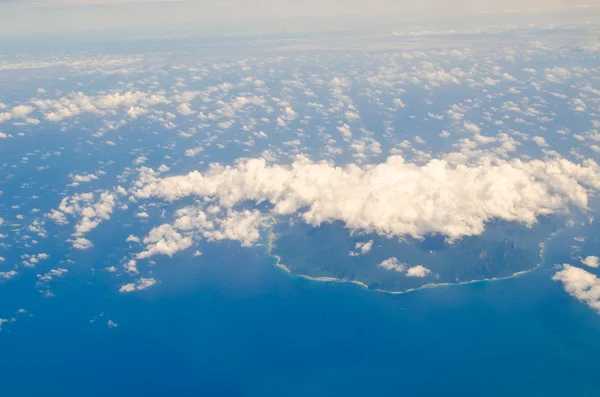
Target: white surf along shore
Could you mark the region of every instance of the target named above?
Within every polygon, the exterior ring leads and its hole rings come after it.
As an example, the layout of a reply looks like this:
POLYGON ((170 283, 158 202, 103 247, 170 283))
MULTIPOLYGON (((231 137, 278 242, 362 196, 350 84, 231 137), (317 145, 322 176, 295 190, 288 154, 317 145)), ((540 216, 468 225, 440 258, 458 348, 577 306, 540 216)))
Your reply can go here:
POLYGON ((316 277, 300 274, 293 273, 285 264, 281 263, 281 257, 272 253, 275 245, 276 236, 271 229, 268 232, 267 246, 266 253, 270 256, 276 259, 275 265, 293 277, 297 277, 313 281, 322 282, 348 283, 358 285, 369 290, 388 294, 397 295, 404 294, 421 290, 426 289, 442 287, 455 286, 494 281, 498 281, 512 279, 529 273, 541 267, 546 244, 560 232, 565 228, 560 228, 553 233, 544 241, 540 245, 540 253, 539 251, 540 262, 530 269, 517 272, 509 276, 475 280, 457 282, 453 283, 431 283, 415 288, 399 291, 369 288, 367 284, 358 280, 354 280, 331 277, 316 277))

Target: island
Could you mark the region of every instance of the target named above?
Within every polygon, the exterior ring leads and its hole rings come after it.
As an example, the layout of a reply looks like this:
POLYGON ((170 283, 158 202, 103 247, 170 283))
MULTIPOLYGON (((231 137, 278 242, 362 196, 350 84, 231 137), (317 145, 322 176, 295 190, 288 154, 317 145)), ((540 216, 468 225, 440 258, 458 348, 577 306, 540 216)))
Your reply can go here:
POLYGON ((328 223, 314 227, 295 218, 274 226, 268 237, 267 252, 276 258, 278 266, 292 274, 320 281, 339 281, 357 283, 369 289, 398 293, 436 285, 455 284, 512 277, 532 270, 540 265, 544 243, 565 225, 566 217, 559 215, 541 216, 536 223, 530 227, 520 223, 497 220, 489 222, 481 235, 464 237, 455 241, 449 241, 444 236, 437 234, 415 238, 406 236, 400 237, 387 237, 376 234, 366 234, 348 230, 341 222, 328 223))

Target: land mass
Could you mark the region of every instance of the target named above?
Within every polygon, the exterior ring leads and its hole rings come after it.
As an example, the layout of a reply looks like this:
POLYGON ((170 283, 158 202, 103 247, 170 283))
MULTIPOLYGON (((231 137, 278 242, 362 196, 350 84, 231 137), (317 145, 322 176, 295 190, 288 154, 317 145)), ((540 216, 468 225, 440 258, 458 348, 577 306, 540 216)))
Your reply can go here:
POLYGON ((436 235, 426 236, 422 239, 406 238, 389 238, 371 234, 353 234, 339 222, 313 227, 302 222, 289 222, 278 224, 271 232, 268 247, 269 253, 278 258, 278 266, 292 274, 320 281, 343 281, 356 283, 370 289, 392 292, 403 292, 432 285, 457 284, 474 281, 506 278, 533 270, 540 264, 542 244, 565 225, 565 217, 552 215, 542 217, 531 228, 516 222, 495 221, 489 222, 483 235, 466 237, 449 243, 444 236, 436 235), (417 265, 425 267, 429 272, 419 277, 409 275, 406 270, 417 265), (392 270, 379 265, 388 258, 396 258, 398 267, 392 270), (363 253, 355 244, 372 241, 371 249, 363 253))

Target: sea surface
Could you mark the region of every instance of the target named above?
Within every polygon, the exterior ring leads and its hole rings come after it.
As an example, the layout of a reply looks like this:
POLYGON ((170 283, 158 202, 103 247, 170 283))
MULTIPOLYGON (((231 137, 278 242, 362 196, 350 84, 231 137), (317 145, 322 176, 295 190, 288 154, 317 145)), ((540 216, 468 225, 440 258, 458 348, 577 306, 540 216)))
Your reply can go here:
POLYGON ((539 269, 512 279, 420 290, 399 296, 371 291, 353 284, 318 282, 295 277, 274 266, 274 259, 265 255, 264 247, 244 249, 233 243, 213 243, 202 247, 203 256, 181 255, 171 259, 158 258, 152 272, 161 284, 133 294, 119 294, 120 280, 100 269, 104 260, 101 240, 96 246, 96 265, 76 260, 67 277, 52 282, 53 298, 44 298, 24 275, 0 287, 0 313, 26 308, 29 314, 15 314, 16 322, 6 325, 0 335, 0 384, 2 396, 418 396, 441 395, 472 396, 600 396, 600 378, 597 367, 600 350, 600 316, 564 292, 562 285, 552 280, 553 264, 572 261, 570 247, 575 230, 567 230, 549 243, 544 254, 544 263, 539 269), (108 319, 118 325, 108 328, 108 319))

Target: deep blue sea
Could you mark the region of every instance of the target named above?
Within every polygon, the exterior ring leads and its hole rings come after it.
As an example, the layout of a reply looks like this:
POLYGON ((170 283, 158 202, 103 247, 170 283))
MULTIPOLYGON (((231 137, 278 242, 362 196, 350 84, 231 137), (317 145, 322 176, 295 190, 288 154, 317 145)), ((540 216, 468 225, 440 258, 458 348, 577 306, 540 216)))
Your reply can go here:
POLYGON ((96 271, 95 275, 79 260, 67 278, 53 286, 54 298, 42 298, 22 277, 0 288, 0 305, 4 312, 26 305, 31 317, 21 315, 0 334, 0 383, 3 396, 418 396, 441 395, 472 396, 599 396, 600 390, 597 361, 600 356, 600 316, 565 293, 561 284, 551 280, 552 264, 570 261, 568 246, 575 231, 567 230, 547 246, 544 265, 536 271, 513 279, 422 290, 402 295, 390 295, 371 291, 349 284, 316 282, 294 277, 273 266, 274 260, 264 254, 264 248, 242 249, 236 244, 207 244, 200 258, 188 256, 157 260, 153 275, 161 281, 158 286, 132 294, 119 294, 110 275, 96 271), (17 294, 23 298, 17 303, 6 299, 17 294), (106 325, 109 319, 119 325, 111 329, 106 325))

